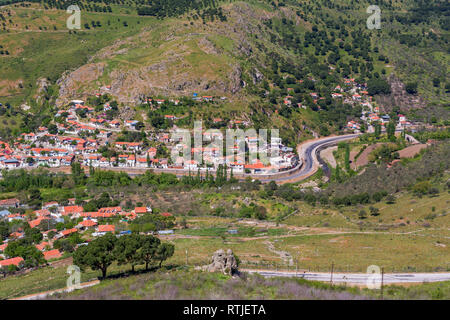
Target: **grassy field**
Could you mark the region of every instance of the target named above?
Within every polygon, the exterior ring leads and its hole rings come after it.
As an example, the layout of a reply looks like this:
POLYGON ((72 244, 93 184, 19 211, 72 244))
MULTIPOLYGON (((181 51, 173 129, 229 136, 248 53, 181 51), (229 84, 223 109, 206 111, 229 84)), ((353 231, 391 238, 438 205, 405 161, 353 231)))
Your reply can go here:
MULTIPOLYGON (((231 249, 240 259, 242 268, 253 268, 294 270, 297 260, 299 270, 329 272, 332 262, 337 272, 366 272, 367 267, 374 264, 385 268, 385 272, 441 272, 450 270, 448 248, 450 244, 448 231, 449 219, 447 214, 449 197, 448 193, 442 193, 437 197, 416 198, 409 193, 405 192, 398 195, 395 204, 378 203, 373 205, 379 209, 380 215, 376 217, 369 214, 361 226, 358 214, 361 208, 369 212, 368 206, 337 208, 313 207, 301 201, 288 204, 300 210, 278 224, 274 221, 263 221, 213 216, 186 216, 187 229, 176 229, 174 235, 161 236, 161 240, 173 243, 176 247, 174 256, 167 261, 164 265, 178 267, 204 265, 210 262, 212 253, 219 249, 231 249), (238 234, 228 234, 229 229, 238 229, 238 234), (435 216, 429 216, 432 212, 435 216)), ((10 277, 0 280, 0 298, 7 298, 64 287, 67 277, 66 266, 41 268, 20 276, 10 277)), ((417 291, 412 288, 398 288, 393 291, 391 298, 420 297, 424 294, 421 290, 417 291)), ((425 294, 426 297, 438 297, 447 294, 448 288, 430 284, 425 294)), ((113 278, 129 271, 130 267, 113 265, 108 272, 113 278)), ((240 197, 225 194, 215 197, 206 193, 207 200, 218 199, 231 202, 240 197)), ((82 273, 82 281, 87 281, 100 276, 100 272, 88 270, 82 273)), ((263 200, 260 204, 278 206, 271 200, 263 200)), ((46 197, 51 195, 54 191, 50 189, 43 192, 46 197)), ((202 200, 202 194, 198 193, 197 198, 202 200)), ((182 216, 177 216, 178 223, 182 220, 182 216)))
POLYGON ((126 15, 108 15, 91 12, 83 12, 82 19, 82 31, 70 33, 66 26, 66 20, 69 15, 63 10, 39 10, 40 6, 34 3, 30 8, 12 7, 4 7, 0 9, 2 13, 10 12, 14 25, 9 27, 9 32, 0 31, 0 44, 9 51, 9 56, 0 56, 0 68, 2 75, 2 79, 0 83, 0 97, 2 101, 14 103, 21 102, 32 94, 36 93, 37 87, 36 81, 41 78, 46 78, 54 81, 60 77, 63 72, 76 68, 87 62, 88 58, 104 47, 112 43, 117 39, 126 38, 137 33, 147 25, 154 24, 156 19, 126 15), (91 21, 99 22, 99 27, 92 27, 91 21), (84 23, 89 24, 89 29, 85 28, 84 23), (124 26, 123 21, 127 21, 128 27, 124 26))

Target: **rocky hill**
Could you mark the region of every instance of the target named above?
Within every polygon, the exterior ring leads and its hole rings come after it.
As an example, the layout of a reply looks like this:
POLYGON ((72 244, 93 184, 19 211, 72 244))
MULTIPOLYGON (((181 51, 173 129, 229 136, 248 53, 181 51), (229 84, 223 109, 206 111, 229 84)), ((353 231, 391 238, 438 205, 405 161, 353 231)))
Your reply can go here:
POLYGON ((147 97, 190 97, 194 94, 228 98, 220 109, 227 113, 241 116, 261 125, 271 122, 296 132, 300 131, 317 132, 323 135, 339 129, 355 114, 330 98, 331 92, 347 78, 354 78, 359 84, 374 79, 389 80, 393 94, 375 98, 387 112, 394 107, 421 109, 432 103, 435 108, 444 108, 450 101, 448 77, 448 20, 449 5, 444 1, 378 1, 381 11, 382 29, 368 29, 366 25, 368 1, 332 1, 251 0, 243 1, 132 1, 122 2, 110 0, 99 2, 84 1, 36 2, 1 0, 0 17, 3 23, 0 32, 0 102, 18 106, 25 104, 31 107, 31 112, 46 113, 53 107, 59 108, 71 100, 108 93, 123 106, 137 106, 147 97), (66 7, 73 2, 81 7, 81 30, 66 29, 66 7), (294 107, 299 103, 307 107, 307 111, 293 111, 285 106, 284 101, 289 94, 294 107), (404 83, 417 82, 417 94, 406 93, 402 88, 404 83), (316 103, 311 97, 312 92, 323 98, 316 103))

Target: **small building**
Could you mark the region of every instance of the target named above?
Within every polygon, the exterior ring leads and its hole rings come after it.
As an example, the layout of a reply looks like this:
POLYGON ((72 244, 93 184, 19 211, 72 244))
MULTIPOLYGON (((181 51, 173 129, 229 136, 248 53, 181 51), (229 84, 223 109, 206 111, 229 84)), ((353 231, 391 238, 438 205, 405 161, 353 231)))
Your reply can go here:
POLYGON ((113 225, 99 225, 97 231, 97 233, 101 233, 106 234, 104 233, 110 232, 114 233, 115 231, 115 226, 113 225))
POLYGON ((167 235, 172 234, 175 232, 172 230, 159 230, 158 233, 160 235, 167 235))
POLYGON ((19 200, 15 198, 10 198, 12 199, 8 199, 0 200, 0 207, 11 207, 18 208, 20 206, 20 202, 19 200))
POLYGON ((16 265, 14 266, 19 267, 24 261, 25 260, 21 257, 20 257, 9 258, 11 259, 1 260, 0 263, 0 267, 3 267, 11 265, 16 265))
POLYGON ((0 213, 0 219, 7 216, 11 214, 10 211, 9 211, 5 209, 6 210, 1 210, 0 213))
POLYGON ((45 260, 47 260, 56 259, 62 257, 62 256, 61 252, 57 249, 53 249, 55 250, 52 250, 44 252, 43 253, 45 260))

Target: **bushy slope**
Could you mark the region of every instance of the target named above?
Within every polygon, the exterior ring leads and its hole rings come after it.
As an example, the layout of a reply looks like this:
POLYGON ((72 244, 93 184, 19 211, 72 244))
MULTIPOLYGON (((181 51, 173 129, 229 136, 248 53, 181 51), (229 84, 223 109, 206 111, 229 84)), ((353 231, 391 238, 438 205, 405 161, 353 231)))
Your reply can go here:
MULTIPOLYGON (((290 278, 278 278, 266 279, 260 276, 252 275, 245 275, 241 278, 233 278, 216 273, 212 274, 189 271, 174 271, 166 273, 159 272, 102 281, 100 285, 68 294, 57 294, 46 299, 86 300, 121 299, 166 300, 180 299, 195 300, 225 299, 240 300, 265 300, 269 299, 284 300, 343 300, 380 299, 380 290, 360 289, 336 285, 332 286, 319 282, 290 278)), ((450 281, 438 283, 431 283, 407 287, 397 286, 388 286, 384 288, 384 299, 433 299, 444 300, 449 298, 450 281)))
POLYGON ((74 299, 85 300, 124 299, 164 300, 183 299, 192 300, 229 299, 236 300, 259 299, 287 299, 302 300, 306 299, 321 300, 354 300, 367 299, 367 297, 345 291, 345 287, 334 287, 324 284, 292 279, 266 279, 262 277, 253 275, 246 275, 241 278, 233 278, 220 274, 214 274, 189 271, 177 271, 166 273, 159 272, 140 275, 117 280, 107 280, 95 287, 70 294, 55 295, 49 299, 74 299))
POLYGON ((229 99, 219 107, 206 108, 205 113, 223 112, 231 117, 238 115, 261 127, 270 124, 283 128, 282 136, 290 137, 292 143, 315 133, 325 135, 341 129, 349 119, 359 115, 359 110, 346 107, 330 98, 330 94, 344 77, 355 78, 361 83, 392 76, 399 83, 417 82, 419 96, 402 92, 401 98, 396 98, 398 90, 392 90, 393 97, 379 98, 382 110, 389 111, 396 105, 401 108, 422 108, 431 103, 437 108, 436 117, 439 122, 446 113, 438 112, 450 101, 447 76, 449 59, 448 48, 448 4, 444 1, 378 1, 382 14, 382 30, 369 30, 366 26, 368 1, 280 1, 258 0, 234 1, 114 1, 106 0, 102 2, 75 1, 82 9, 82 30, 70 31, 65 28, 67 2, 45 1, 41 4, 18 1, 14 4, 0 7, 1 18, 0 44, 4 53, 0 57, 0 102, 26 103, 32 106, 46 104, 59 106, 74 98, 84 98, 99 92, 100 87, 110 85, 112 94, 120 103, 137 105, 147 96, 173 97, 190 96, 195 92, 201 95, 225 96, 229 99), (286 95, 291 95, 293 105, 300 103, 307 106, 307 110, 285 107, 282 102, 286 95), (313 91, 323 98, 316 105, 310 95, 313 91))

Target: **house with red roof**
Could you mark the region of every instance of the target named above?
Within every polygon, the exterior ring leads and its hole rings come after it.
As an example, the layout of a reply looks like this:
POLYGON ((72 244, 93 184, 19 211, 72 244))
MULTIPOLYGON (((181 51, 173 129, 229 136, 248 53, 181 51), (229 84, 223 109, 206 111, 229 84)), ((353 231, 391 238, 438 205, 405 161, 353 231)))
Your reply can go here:
POLYGON ((164 213, 160 213, 161 215, 165 217, 169 217, 173 215, 172 214, 167 212, 162 212, 164 213))
POLYGON ((98 212, 101 214, 105 213, 109 213, 113 214, 113 215, 121 212, 122 210, 123 209, 119 206, 115 207, 110 207, 100 208, 98 212))
POLYGON ((24 262, 24 259, 21 257, 15 257, 10 259, 2 260, 0 262, 0 267, 6 267, 4 266, 14 265, 18 267, 24 262))
POLYGON ((43 217, 39 217, 39 218, 32 220, 28 222, 30 227, 30 228, 34 228, 40 225, 40 223, 44 220, 49 218, 43 217))
POLYGON ((59 206, 58 202, 54 201, 50 202, 48 202, 43 205, 42 208, 43 209, 47 209, 47 210, 53 207, 59 207, 59 206))
POLYGON ((135 207, 134 212, 134 213, 139 214, 143 214, 147 213, 147 208, 145 207, 135 207))
POLYGON ((113 232, 111 233, 115 232, 115 226, 113 225, 99 225, 97 229, 97 232, 100 233, 113 232))
POLYGON ((257 161, 256 163, 251 164, 247 164, 243 167, 246 169, 250 170, 251 173, 256 173, 260 172, 264 169, 264 165, 261 161, 257 161))
POLYGON ((44 251, 47 246, 50 246, 50 243, 48 242, 44 242, 46 241, 39 243, 41 244, 36 244, 35 247, 40 251, 44 251))
POLYGON ((60 233, 62 237, 66 237, 73 233, 77 232, 78 230, 76 228, 72 228, 70 229, 62 230, 60 233))
POLYGON ((51 212, 49 210, 45 209, 40 209, 42 210, 36 210, 32 213, 36 214, 36 216, 41 217, 46 217, 51 215, 51 212))
POLYGON ((77 227, 84 230, 90 228, 97 226, 97 222, 93 220, 87 219, 85 220, 84 220, 77 225, 77 227))
POLYGON ((24 233, 22 232, 14 232, 10 234, 10 237, 13 238, 19 239, 24 237, 24 233))
POLYGON ((64 216, 78 214, 82 213, 84 211, 83 207, 79 206, 64 206, 61 214, 64 216))
POLYGON ((3 243, 5 244, 0 245, 0 252, 4 251, 8 245, 8 243, 3 243))
POLYGON ((49 260, 56 259, 62 257, 62 256, 61 252, 57 249, 55 249, 53 250, 47 251, 43 252, 43 253, 45 260, 49 260))
POLYGON ((20 204, 20 201, 18 199, 14 198, 12 198, 8 199, 0 200, 0 207, 13 207, 18 208, 20 204))

